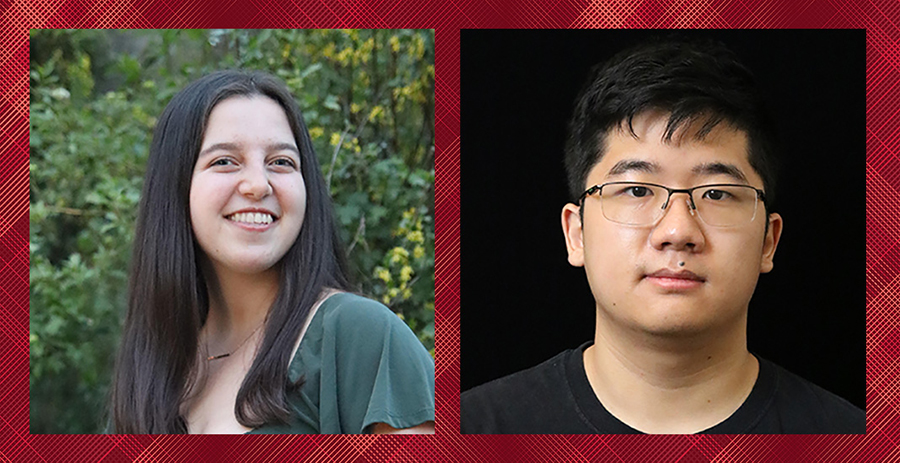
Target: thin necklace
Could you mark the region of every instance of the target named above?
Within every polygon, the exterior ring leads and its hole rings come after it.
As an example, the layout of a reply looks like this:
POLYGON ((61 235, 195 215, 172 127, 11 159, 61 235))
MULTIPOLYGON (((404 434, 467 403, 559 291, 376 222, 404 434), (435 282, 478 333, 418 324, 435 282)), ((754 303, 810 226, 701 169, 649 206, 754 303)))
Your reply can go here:
MULTIPOLYGON (((265 320, 257 326, 237 347, 230 352, 222 354, 207 357, 207 361, 210 361, 228 357, 239 350, 263 325, 265 322, 265 320)), ((207 344, 207 354, 208 352, 208 342, 207 344)))

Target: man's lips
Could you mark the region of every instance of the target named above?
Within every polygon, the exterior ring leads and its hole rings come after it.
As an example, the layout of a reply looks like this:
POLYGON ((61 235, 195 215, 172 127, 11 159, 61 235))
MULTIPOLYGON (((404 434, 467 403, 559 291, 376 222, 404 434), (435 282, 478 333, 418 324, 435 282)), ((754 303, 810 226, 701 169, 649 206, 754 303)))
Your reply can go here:
POLYGON ((661 269, 647 275, 644 277, 688 280, 703 282, 706 280, 699 275, 687 270, 677 270, 661 269))
POLYGON ((700 288, 706 279, 688 270, 679 270, 661 269, 652 273, 645 275, 644 279, 650 283, 668 292, 673 291, 678 292, 700 288))

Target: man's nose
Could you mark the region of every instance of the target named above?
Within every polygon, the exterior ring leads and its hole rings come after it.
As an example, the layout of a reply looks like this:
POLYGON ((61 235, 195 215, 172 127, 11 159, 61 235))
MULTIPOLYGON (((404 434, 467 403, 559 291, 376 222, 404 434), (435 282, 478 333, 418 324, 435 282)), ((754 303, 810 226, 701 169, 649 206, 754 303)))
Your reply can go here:
POLYGON ((678 250, 688 249, 694 251, 700 250, 705 244, 705 238, 697 211, 692 207, 691 198, 687 193, 673 193, 669 199, 666 209, 652 230, 650 240, 653 247, 661 250, 667 248, 678 250))

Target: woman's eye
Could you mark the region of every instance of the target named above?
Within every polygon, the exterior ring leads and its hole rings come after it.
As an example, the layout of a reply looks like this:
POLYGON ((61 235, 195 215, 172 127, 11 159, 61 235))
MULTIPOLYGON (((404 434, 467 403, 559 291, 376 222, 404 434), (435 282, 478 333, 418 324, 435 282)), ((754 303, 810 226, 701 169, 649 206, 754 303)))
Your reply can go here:
POLYGON ((223 166, 234 165, 234 163, 231 159, 227 158, 220 158, 215 160, 210 164, 213 166, 223 166))
POLYGON ((273 161, 273 164, 278 166, 289 167, 293 168, 296 166, 294 161, 290 159, 286 158, 280 158, 273 161))

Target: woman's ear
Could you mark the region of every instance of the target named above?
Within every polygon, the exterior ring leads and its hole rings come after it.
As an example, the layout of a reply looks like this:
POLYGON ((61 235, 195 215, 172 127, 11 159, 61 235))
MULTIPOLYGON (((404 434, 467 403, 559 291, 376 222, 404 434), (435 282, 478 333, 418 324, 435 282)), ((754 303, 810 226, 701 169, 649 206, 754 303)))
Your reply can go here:
POLYGON ((565 238, 568 255, 568 260, 571 266, 580 267, 584 265, 583 238, 582 231, 582 223, 580 215, 580 207, 572 203, 569 203, 564 206, 561 216, 562 227, 565 238))

